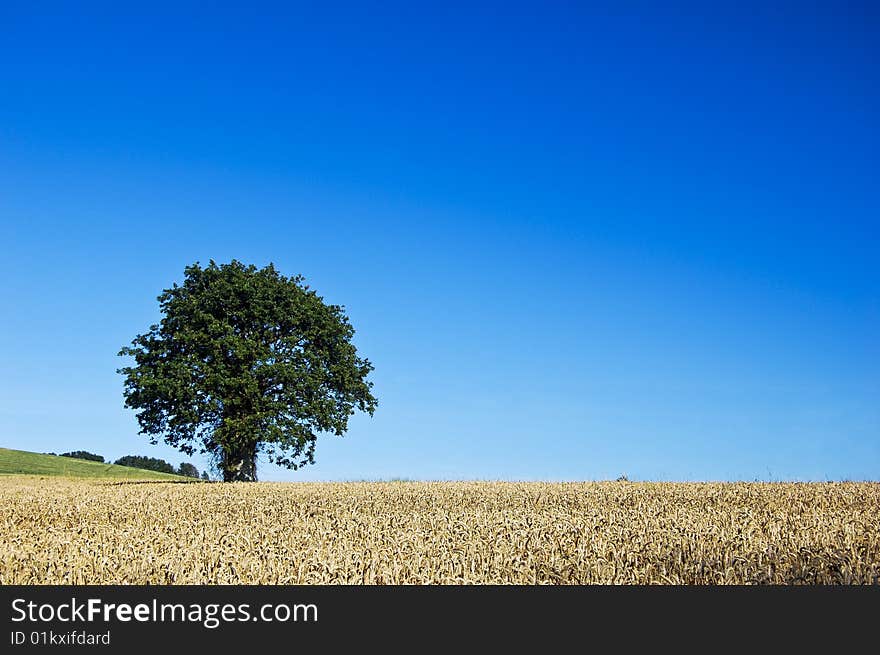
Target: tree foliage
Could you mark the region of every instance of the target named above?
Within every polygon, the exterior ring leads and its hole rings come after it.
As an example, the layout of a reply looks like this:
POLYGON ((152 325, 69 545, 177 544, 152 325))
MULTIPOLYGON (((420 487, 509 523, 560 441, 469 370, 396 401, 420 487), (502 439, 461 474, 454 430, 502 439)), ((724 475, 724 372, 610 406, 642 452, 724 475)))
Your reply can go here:
POLYGON ((269 461, 293 469, 314 462, 314 446, 320 433, 344 434, 356 409, 372 415, 377 405, 367 377, 374 366, 360 357, 351 341, 355 332, 341 306, 326 303, 299 276, 283 277, 271 264, 261 269, 234 260, 228 264, 186 267, 183 284, 165 290, 158 298, 163 319, 119 352, 134 359, 134 365, 119 369, 125 377, 125 404, 136 411, 142 434, 149 435, 153 444, 160 438, 189 455, 198 452, 211 454, 226 481, 256 479, 256 455, 263 452, 269 461))
POLYGON ((199 478, 199 472, 197 468, 193 464, 186 462, 182 462, 179 467, 177 473, 182 476, 194 478, 199 478))
POLYGON ((103 456, 98 455, 87 451, 71 451, 73 452, 62 453, 61 456, 66 457, 79 459, 98 462, 102 463, 105 461, 103 456))
POLYGON ((116 460, 113 464, 141 469, 173 474, 177 473, 173 465, 166 461, 161 459, 150 457, 134 455, 127 455, 116 460))

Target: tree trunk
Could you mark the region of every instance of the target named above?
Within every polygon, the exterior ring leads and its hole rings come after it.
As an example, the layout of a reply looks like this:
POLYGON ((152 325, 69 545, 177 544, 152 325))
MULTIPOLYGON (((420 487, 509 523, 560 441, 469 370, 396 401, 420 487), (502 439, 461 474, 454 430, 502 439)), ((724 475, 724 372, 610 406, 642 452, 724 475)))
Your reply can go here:
POLYGON ((221 463, 221 467, 225 482, 246 481, 257 481, 256 464, 256 444, 251 445, 231 451, 224 449, 221 463))

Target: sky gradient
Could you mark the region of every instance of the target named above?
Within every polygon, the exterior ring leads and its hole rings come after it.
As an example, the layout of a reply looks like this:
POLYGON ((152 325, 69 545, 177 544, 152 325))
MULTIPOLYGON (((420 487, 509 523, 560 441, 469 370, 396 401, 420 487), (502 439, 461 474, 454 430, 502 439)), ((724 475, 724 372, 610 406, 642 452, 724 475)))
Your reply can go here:
POLYGON ((880 54, 877 5, 689 5, 552 3, 460 5, 256 5, 210 11, 178 2, 137 11, 112 5, 0 3, 0 370, 0 446, 43 452, 86 449, 109 458, 138 454, 205 465, 166 446, 150 446, 123 402, 118 350, 159 318, 156 296, 196 261, 274 262, 284 275, 302 274, 327 301, 346 306, 360 353, 375 363, 376 416, 353 418, 346 438, 319 438, 316 465, 292 472, 261 464, 261 480, 423 479, 642 480, 789 480, 880 479, 880 54))

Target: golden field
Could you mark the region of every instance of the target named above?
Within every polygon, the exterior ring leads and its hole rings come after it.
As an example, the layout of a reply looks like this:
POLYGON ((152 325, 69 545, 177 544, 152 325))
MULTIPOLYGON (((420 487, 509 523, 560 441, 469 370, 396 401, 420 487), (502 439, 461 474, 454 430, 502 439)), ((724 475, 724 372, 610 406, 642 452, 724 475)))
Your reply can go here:
POLYGON ((118 483, 7 476, 0 479, 0 584, 232 583, 255 584, 461 584, 674 583, 697 584, 811 583, 880 584, 880 484, 874 483, 429 483, 118 483))

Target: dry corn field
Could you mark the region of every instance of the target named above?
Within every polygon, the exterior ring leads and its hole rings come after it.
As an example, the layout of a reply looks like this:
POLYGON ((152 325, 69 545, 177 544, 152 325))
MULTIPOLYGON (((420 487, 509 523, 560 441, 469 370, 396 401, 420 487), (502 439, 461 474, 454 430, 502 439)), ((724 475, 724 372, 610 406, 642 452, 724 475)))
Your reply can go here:
POLYGON ((661 583, 711 584, 792 583, 880 584, 880 483, 785 484, 781 483, 275 483, 225 484, 121 483, 9 477, 0 479, 0 584, 222 583, 264 584, 661 583))

